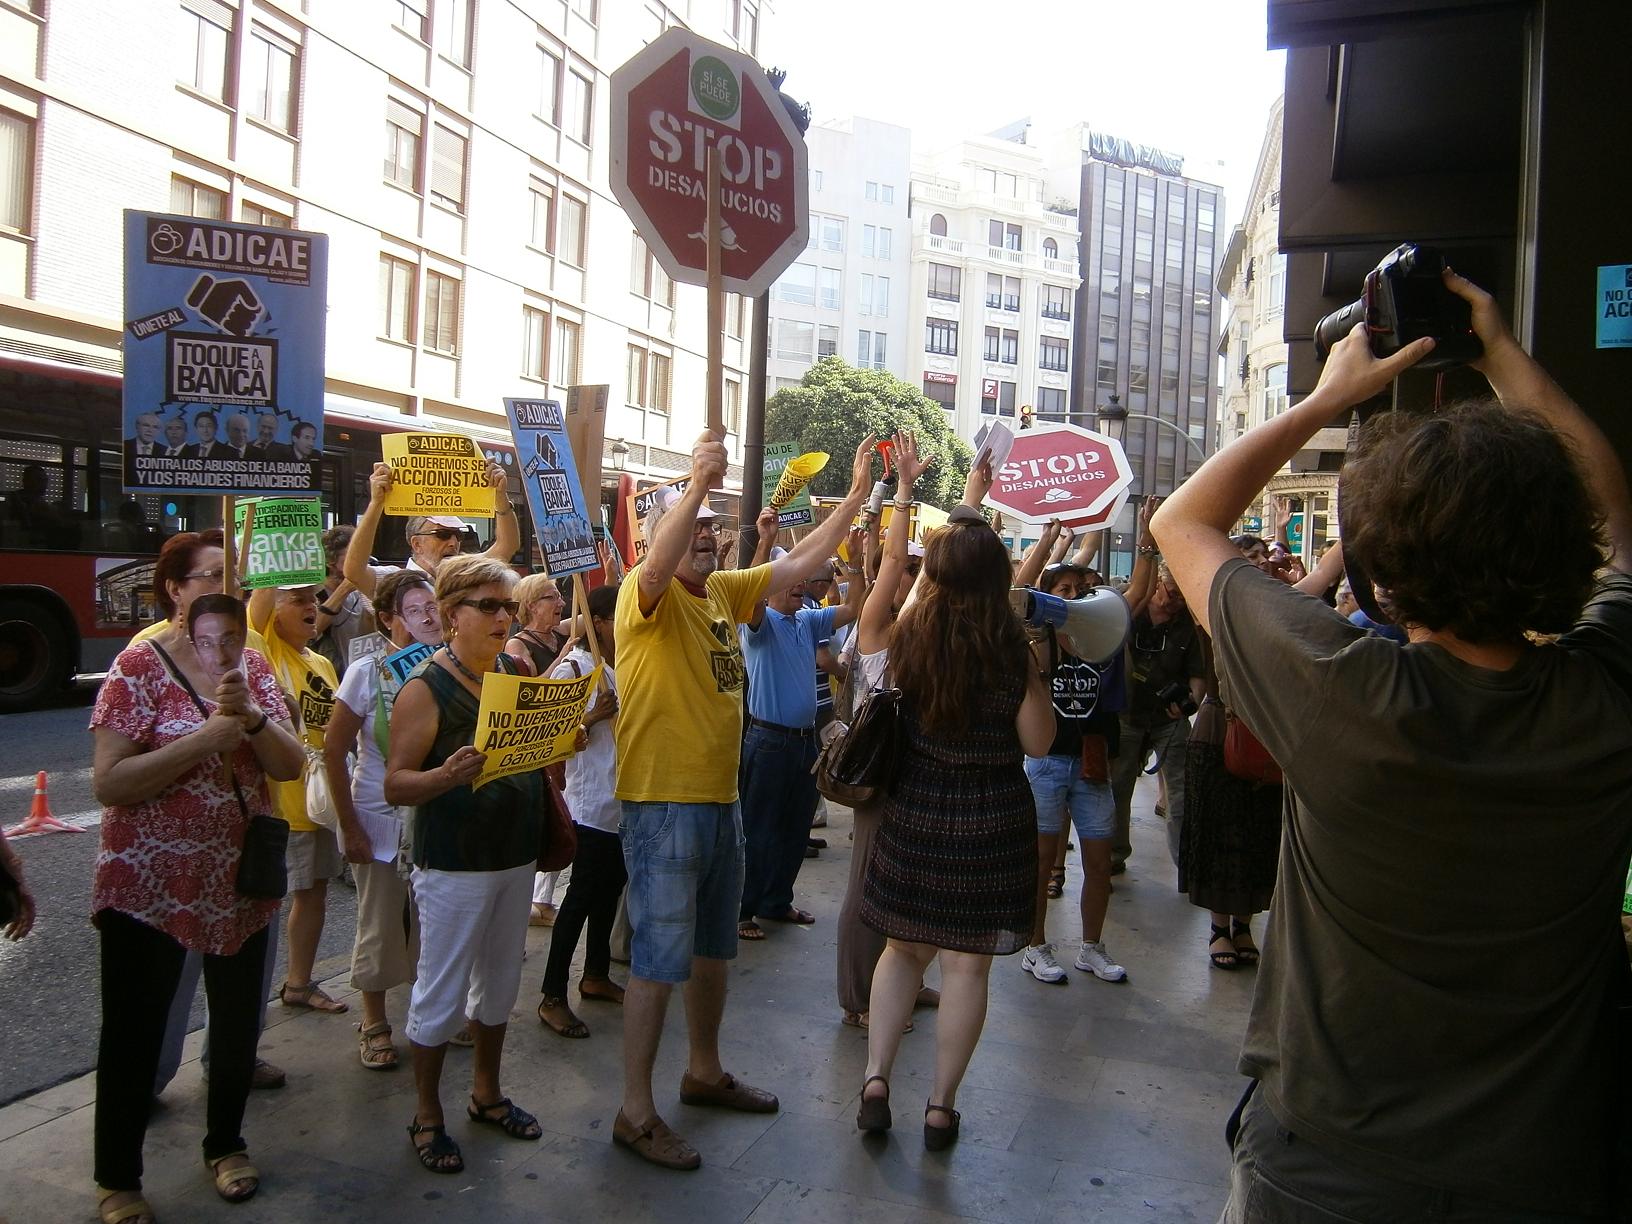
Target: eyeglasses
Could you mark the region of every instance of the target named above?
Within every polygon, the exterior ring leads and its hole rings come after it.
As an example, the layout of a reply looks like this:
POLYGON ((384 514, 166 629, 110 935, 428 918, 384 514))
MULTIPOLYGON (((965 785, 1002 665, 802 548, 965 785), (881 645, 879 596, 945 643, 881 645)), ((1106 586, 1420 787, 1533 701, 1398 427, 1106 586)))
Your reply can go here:
POLYGON ((502 600, 490 597, 478 600, 464 599, 458 601, 458 606, 464 606, 476 609, 483 615, 491 616, 503 610, 511 617, 515 617, 519 609, 519 602, 512 600, 502 600))
POLYGON ((208 580, 214 582, 220 582, 224 581, 225 571, 223 567, 211 570, 187 572, 183 578, 187 580, 208 580))
POLYGON ((438 615, 434 601, 427 601, 421 604, 413 606, 399 605, 396 614, 404 619, 430 621, 436 619, 438 615))
POLYGON ((444 527, 440 527, 433 530, 414 533, 415 537, 432 536, 439 540, 446 542, 459 538, 460 534, 459 530, 444 527))
POLYGON ((541 599, 565 603, 565 597, 557 590, 552 590, 544 592, 540 597, 541 599))

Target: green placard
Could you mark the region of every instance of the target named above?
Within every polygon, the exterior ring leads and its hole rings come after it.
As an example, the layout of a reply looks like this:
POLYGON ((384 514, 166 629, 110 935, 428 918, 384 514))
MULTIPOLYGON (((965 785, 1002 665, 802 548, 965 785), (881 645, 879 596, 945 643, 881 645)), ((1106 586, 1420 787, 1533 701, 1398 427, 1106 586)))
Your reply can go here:
POLYGON ((1629 870, 1623 907, 1623 912, 1632 915, 1632 866, 1629 870))
POLYGON ((321 584, 326 576, 326 561, 322 546, 322 511, 320 498, 239 498, 235 503, 234 526, 234 545, 242 540, 244 524, 250 505, 256 508, 246 555, 239 561, 244 589, 321 584))
MULTIPOLYGON (((768 443, 764 444, 764 455, 762 489, 762 506, 770 505, 787 463, 801 453, 796 442, 768 443)), ((799 491, 788 504, 780 508, 778 516, 779 528, 814 524, 814 515, 807 486, 799 491)))

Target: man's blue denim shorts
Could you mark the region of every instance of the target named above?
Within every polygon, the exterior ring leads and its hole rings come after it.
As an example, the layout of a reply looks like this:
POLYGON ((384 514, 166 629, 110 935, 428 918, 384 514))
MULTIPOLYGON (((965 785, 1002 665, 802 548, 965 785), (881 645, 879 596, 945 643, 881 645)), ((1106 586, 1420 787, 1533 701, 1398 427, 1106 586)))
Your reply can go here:
POLYGON ((619 833, 628 874, 627 910, 631 929, 631 972, 650 981, 680 983, 690 979, 693 956, 724 960, 735 959, 738 945, 737 925, 744 879, 744 841, 739 804, 640 802, 623 801, 619 833))
POLYGON ((1067 810, 1079 838, 1085 841, 1112 838, 1115 827, 1115 804, 1111 785, 1081 778, 1081 763, 1077 757, 1049 756, 1026 759, 1025 770, 1033 791, 1039 833, 1047 836, 1063 831, 1067 810))

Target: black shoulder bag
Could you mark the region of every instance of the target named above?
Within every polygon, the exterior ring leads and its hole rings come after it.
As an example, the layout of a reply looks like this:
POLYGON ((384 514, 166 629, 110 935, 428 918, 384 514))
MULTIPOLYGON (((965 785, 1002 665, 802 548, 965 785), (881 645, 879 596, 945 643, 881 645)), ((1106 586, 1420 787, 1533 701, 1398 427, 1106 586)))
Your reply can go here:
MULTIPOLYGON (((290 828, 284 820, 270 815, 251 816, 237 779, 228 769, 239 810, 248 819, 235 884, 236 891, 242 896, 257 900, 280 900, 287 894, 287 872, 286 855, 290 828)), ((198 694, 162 646, 150 641, 171 675, 190 696, 201 715, 208 719, 208 712, 198 694)))

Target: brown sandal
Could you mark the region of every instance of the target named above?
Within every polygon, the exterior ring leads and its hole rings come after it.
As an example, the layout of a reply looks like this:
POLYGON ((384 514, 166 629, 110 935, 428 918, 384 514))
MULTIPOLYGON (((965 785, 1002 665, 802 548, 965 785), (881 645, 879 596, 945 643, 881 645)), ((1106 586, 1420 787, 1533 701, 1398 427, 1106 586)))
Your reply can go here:
POLYGON ((287 981, 280 987, 279 996, 281 1004, 287 1008, 296 1009, 307 1009, 326 1013, 339 1014, 349 1010, 349 1004, 335 1000, 314 983, 309 983, 301 987, 293 987, 287 981))
POLYGON ((620 1108, 614 1122, 613 1139, 616 1144, 627 1148, 649 1162, 675 1170, 695 1170, 702 1165, 700 1154, 656 1115, 643 1125, 638 1126, 629 1121, 620 1108))
POLYGON ((1061 868, 1050 869, 1049 878, 1046 889, 1046 895, 1051 899, 1060 898, 1063 894, 1066 875, 1065 870, 1061 868))
POLYGON ((359 1055, 362 1066, 367 1069, 380 1070, 395 1069, 399 1064, 399 1055, 391 1039, 392 1029, 387 1021, 381 1021, 371 1025, 365 1025, 360 1022, 355 1026, 359 1032, 359 1055))

